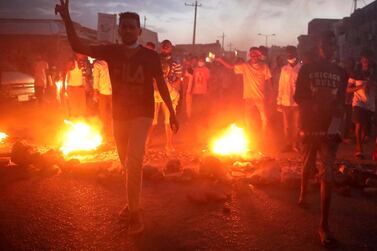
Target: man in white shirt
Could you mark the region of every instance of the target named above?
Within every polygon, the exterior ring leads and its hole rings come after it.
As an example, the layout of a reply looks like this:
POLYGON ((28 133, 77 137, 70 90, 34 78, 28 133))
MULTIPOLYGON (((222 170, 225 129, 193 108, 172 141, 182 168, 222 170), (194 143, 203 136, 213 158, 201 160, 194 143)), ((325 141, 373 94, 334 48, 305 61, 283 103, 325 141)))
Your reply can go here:
POLYGON ((108 68, 108 64, 103 60, 95 60, 93 67, 93 80, 94 98, 98 103, 99 116, 103 125, 103 131, 106 137, 110 137, 112 134, 112 90, 109 72, 108 68))
POLYGON ((233 69, 236 74, 243 74, 243 98, 245 102, 245 121, 249 132, 250 132, 253 124, 254 124, 252 111, 254 107, 258 110, 261 122, 262 135, 265 136, 267 127, 267 108, 266 110, 267 95, 266 90, 271 87, 272 83, 271 80, 272 76, 268 65, 261 60, 263 56, 259 48, 253 47, 249 49, 250 61, 240 64, 232 65, 219 58, 216 60, 229 69, 233 69))
POLYGON ((81 54, 75 53, 75 58, 68 64, 66 78, 66 89, 68 96, 68 105, 69 113, 70 117, 82 117, 86 115, 86 105, 85 82, 85 77, 82 71, 82 67, 79 63, 80 60, 85 60, 86 56, 81 54))
POLYGON ((277 100, 278 110, 282 112, 283 117, 284 129, 285 142, 287 142, 286 146, 283 148, 283 152, 288 152, 293 150, 298 152, 299 119, 299 113, 298 106, 293 98, 296 88, 296 82, 299 70, 300 70, 301 66, 297 59, 297 52, 296 47, 292 46, 287 46, 286 50, 287 54, 287 64, 282 67, 279 82, 279 86, 277 100))

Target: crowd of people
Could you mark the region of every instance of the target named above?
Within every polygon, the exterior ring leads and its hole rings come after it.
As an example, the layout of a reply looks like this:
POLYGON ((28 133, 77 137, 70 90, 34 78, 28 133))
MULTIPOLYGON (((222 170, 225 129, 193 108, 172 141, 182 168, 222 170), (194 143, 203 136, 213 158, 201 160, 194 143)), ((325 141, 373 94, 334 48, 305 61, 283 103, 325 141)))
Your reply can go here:
MULTIPOLYGON (((183 59, 181 64, 172 54, 173 44, 168 40, 163 40, 157 53, 156 45, 150 42, 143 46, 138 44, 138 38, 141 32, 139 14, 128 12, 120 14, 119 33, 123 44, 117 44, 93 46, 84 43, 76 34, 68 9, 68 1, 61 0, 61 4, 56 5, 56 12, 60 14, 65 24, 69 40, 74 51, 78 53, 66 72, 66 90, 70 116, 83 116, 94 100, 98 103, 99 115, 104 124, 106 134, 114 136, 120 160, 124 168, 128 198, 128 203, 121 213, 126 220, 130 233, 140 233, 143 228, 143 220, 140 208, 140 198, 143 156, 145 145, 149 145, 153 137, 153 133, 159 121, 159 114, 163 115, 166 143, 165 148, 167 152, 174 152, 173 136, 179 129, 176 113, 180 114, 180 120, 195 121, 192 127, 201 126, 207 127, 210 123, 211 100, 215 92, 217 97, 235 88, 237 82, 243 87, 239 97, 243 102, 243 118, 247 132, 258 132, 261 143, 268 140, 268 132, 276 121, 276 113, 281 112, 285 144, 280 148, 284 152, 294 151, 302 154, 303 164, 301 190, 298 204, 305 207, 308 180, 313 174, 317 157, 319 162, 319 176, 321 184, 321 218, 319 232, 320 240, 324 246, 336 245, 336 241, 330 231, 328 221, 331 199, 332 168, 339 144, 348 140, 354 133, 356 142, 355 157, 364 158, 364 141, 373 137, 373 126, 375 122, 377 73, 369 51, 362 52, 358 63, 353 63, 351 59, 340 64, 333 61, 333 53, 335 49, 335 38, 330 32, 326 32, 319 38, 316 53, 308 53, 299 57, 296 47, 287 45, 285 54, 278 57, 273 68, 269 62, 267 48, 263 47, 251 47, 249 51, 249 61, 238 59, 233 62, 217 56, 214 64, 206 64, 206 55, 192 56, 183 59), (229 75, 231 80, 219 88, 219 76, 229 75), (88 67, 87 56, 95 59, 92 67, 88 67), (85 81, 92 81, 92 85, 85 84, 85 81)), ((43 75, 47 65, 39 60, 36 64, 36 74, 43 75)), ((37 93, 41 93, 40 87, 47 80, 38 77, 37 93)), ((217 114, 222 113, 220 102, 212 104, 217 114)))

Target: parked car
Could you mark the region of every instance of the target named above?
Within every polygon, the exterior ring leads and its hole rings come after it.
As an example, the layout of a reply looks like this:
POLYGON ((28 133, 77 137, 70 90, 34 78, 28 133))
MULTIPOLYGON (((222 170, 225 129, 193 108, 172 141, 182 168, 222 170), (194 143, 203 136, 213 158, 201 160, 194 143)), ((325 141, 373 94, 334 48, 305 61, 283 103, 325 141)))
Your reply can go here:
POLYGON ((35 100, 34 80, 33 76, 21 72, 15 71, 4 71, 0 73, 0 101, 15 100, 19 102, 25 102, 35 100))

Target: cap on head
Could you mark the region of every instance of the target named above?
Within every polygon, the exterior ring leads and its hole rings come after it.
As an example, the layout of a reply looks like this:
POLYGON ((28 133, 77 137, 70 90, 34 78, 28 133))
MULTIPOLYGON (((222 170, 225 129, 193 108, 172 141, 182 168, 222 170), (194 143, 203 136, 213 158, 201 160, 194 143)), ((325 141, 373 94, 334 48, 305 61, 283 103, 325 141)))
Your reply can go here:
POLYGON ((165 39, 165 41, 164 39, 161 43, 161 47, 172 47, 172 44, 170 40, 165 39))

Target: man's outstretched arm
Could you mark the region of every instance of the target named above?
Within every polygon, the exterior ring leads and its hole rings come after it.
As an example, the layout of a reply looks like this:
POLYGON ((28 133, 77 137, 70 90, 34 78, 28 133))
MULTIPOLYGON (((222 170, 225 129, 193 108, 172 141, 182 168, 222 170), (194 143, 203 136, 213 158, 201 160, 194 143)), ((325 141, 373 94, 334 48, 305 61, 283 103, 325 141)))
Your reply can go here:
POLYGON ((92 54, 91 49, 89 45, 82 42, 80 38, 78 36, 74 28, 74 26, 70 16, 69 9, 69 0, 60 0, 60 5, 56 3, 55 10, 55 14, 59 13, 62 18, 63 22, 64 22, 67 33, 68 39, 73 50, 78 53, 90 56, 92 56, 92 54))

